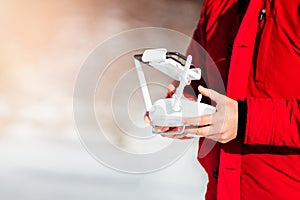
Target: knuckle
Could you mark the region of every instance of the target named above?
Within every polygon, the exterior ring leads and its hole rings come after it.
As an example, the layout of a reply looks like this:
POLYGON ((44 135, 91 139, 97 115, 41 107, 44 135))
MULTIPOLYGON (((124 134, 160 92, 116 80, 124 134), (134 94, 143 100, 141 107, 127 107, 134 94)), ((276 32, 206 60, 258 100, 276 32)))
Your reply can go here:
POLYGON ((200 128, 199 127, 196 131, 196 135, 204 136, 205 138, 206 135, 203 131, 202 132, 200 128))
POLYGON ((223 132, 223 134, 221 134, 219 139, 222 141, 224 141, 228 140, 227 134, 226 136, 223 132))
POLYGON ((225 140, 220 139, 219 142, 223 144, 227 143, 227 141, 225 140))

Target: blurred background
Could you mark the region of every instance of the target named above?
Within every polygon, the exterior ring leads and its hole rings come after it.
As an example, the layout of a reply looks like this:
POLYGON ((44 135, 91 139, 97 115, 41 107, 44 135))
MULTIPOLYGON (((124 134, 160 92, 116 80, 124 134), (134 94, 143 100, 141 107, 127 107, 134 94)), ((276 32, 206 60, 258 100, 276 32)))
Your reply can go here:
POLYGON ((202 0, 162 0, 158 1, 136 0, 123 1, 119 0, 29 0, 25 1, 17 0, 2 0, 0 6, 0 153, 0 199, 9 200, 41 200, 53 199, 60 200, 88 200, 147 199, 203 199, 207 181, 205 173, 196 161, 197 147, 196 142, 181 159, 169 167, 154 173, 139 175, 122 174, 103 166, 91 157, 83 147, 76 132, 73 119, 72 106, 73 87, 78 73, 82 64, 92 49, 105 40, 115 34, 134 28, 150 26, 168 28, 191 36, 199 18, 202 0))

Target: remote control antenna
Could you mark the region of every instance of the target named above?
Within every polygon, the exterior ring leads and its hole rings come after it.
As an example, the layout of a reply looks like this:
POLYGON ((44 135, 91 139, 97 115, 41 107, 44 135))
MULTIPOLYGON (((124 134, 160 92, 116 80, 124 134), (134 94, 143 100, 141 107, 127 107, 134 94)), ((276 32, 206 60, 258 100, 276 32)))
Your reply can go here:
POLYGON ((174 111, 180 111, 181 107, 181 99, 183 95, 184 88, 188 83, 188 72, 190 68, 192 60, 192 56, 190 54, 187 58, 185 65, 184 70, 183 72, 179 78, 180 83, 179 84, 178 88, 176 90, 176 94, 174 103, 173 108, 174 111))
POLYGON ((149 92, 145 78, 143 70, 140 62, 136 59, 134 59, 135 63, 135 65, 137 73, 141 88, 145 104, 146 108, 146 112, 147 111, 149 112, 152 107, 152 103, 151 98, 149 94, 149 92))

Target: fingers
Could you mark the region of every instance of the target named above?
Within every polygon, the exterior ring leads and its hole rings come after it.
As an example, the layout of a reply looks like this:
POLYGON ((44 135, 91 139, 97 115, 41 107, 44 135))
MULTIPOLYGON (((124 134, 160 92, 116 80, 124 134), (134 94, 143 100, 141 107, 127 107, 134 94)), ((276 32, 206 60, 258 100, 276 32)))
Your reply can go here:
POLYGON ((214 90, 205 88, 201 86, 199 86, 198 89, 201 94, 207 97, 216 102, 218 102, 218 100, 222 95, 215 91, 214 90))
POLYGON ((162 138, 163 137, 174 139, 186 140, 189 139, 194 139, 194 137, 188 137, 184 135, 180 135, 170 134, 161 134, 162 138))
POLYGON ((185 138, 185 135, 183 134, 161 134, 162 137, 165 137, 173 139, 180 139, 185 138))
MULTIPOLYGON (((188 134, 184 133, 182 134, 161 134, 162 137, 165 137, 173 139, 180 139, 181 140, 192 139, 195 137, 191 137, 185 136, 188 134)), ((169 133, 171 133, 170 131, 169 133)))
POLYGON ((192 134, 209 139, 222 143, 226 143, 230 141, 236 137, 229 132, 227 131, 221 131, 213 126, 206 126, 202 127, 192 127, 186 128, 186 129, 184 133, 185 137, 186 135, 190 136, 192 134))
POLYGON ((170 127, 169 127, 155 126, 154 130, 156 130, 154 131, 158 133, 165 132, 166 132, 170 130, 170 127))
MULTIPOLYGON (((182 132, 183 127, 167 127, 159 126, 155 126, 154 130, 158 133, 163 133, 168 132, 168 134, 172 134, 173 131, 175 134, 175 132, 179 133, 177 132, 182 132)), ((176 135, 178 135, 177 133, 176 135)))
POLYGON ((210 115, 204 115, 197 117, 189 118, 185 118, 183 119, 183 123, 188 125, 201 126, 209 125, 213 123, 213 115, 209 114, 210 115))
POLYGON ((171 133, 177 132, 181 132, 183 127, 170 127, 172 128, 168 128, 170 129, 164 132, 166 132, 165 134, 161 134, 162 137, 165 137, 173 139, 179 139, 183 140, 188 139, 193 139, 193 137, 187 137, 185 133, 179 134, 173 134, 171 133))
POLYGON ((213 135, 212 126, 205 126, 203 127, 186 127, 185 132, 184 130, 184 134, 193 134, 203 137, 208 137, 212 135, 213 135))
POLYGON ((172 139, 175 139, 175 135, 173 134, 159 134, 163 137, 170 138, 172 139))
POLYGON ((149 116, 149 112, 146 112, 144 116, 144 122, 147 124, 151 124, 151 120, 149 116))
POLYGON ((222 137, 224 137, 224 134, 219 133, 216 131, 215 131, 213 126, 204 126, 206 127, 201 127, 195 128, 197 127, 192 128, 188 128, 185 130, 185 134, 194 134, 201 137, 205 137, 205 138, 213 140, 219 142, 224 143, 226 140, 227 139, 222 137))

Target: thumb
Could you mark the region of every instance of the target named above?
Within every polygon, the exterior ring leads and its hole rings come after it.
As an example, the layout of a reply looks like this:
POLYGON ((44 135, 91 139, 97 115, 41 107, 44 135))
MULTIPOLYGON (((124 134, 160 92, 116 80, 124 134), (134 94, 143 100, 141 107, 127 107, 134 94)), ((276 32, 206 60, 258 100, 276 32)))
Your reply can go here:
POLYGON ((201 94, 209 98, 215 102, 217 103, 219 98, 222 95, 217 92, 211 89, 205 88, 203 86, 199 86, 198 89, 201 94))

